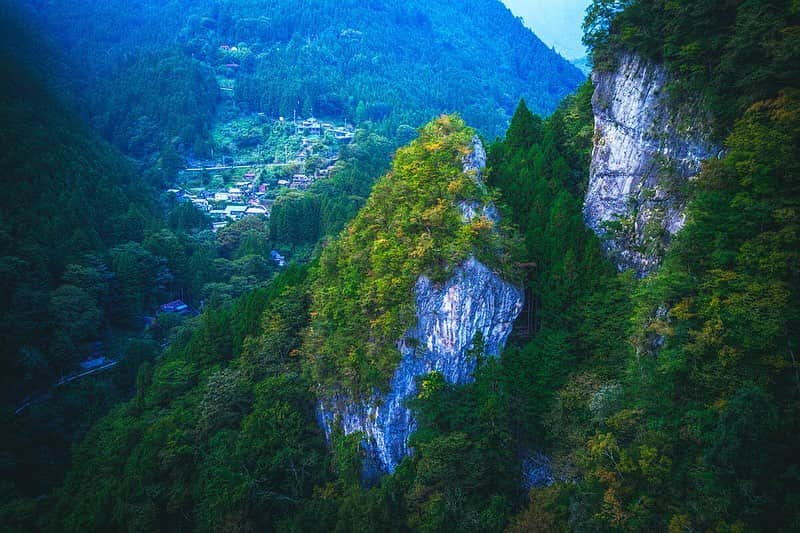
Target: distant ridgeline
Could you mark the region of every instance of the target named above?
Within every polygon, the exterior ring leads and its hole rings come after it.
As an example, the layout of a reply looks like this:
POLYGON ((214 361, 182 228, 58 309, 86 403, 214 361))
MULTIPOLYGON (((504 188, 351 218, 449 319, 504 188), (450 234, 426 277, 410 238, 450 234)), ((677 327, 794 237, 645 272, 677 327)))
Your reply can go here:
POLYGON ((81 82, 78 96, 95 125, 118 146, 138 157, 149 155, 168 142, 200 154, 208 150, 208 133, 218 99, 217 80, 223 81, 241 112, 263 112, 271 116, 328 116, 380 124, 382 134, 393 138, 399 126, 417 127, 440 113, 457 111, 489 139, 503 134, 518 99, 523 96, 534 111, 547 114, 584 79, 582 74, 533 35, 497 0, 473 1, 468 9, 444 0, 399 2, 347 0, 234 2, 214 0, 130 3, 125 1, 87 2, 80 0, 21 0, 51 39, 59 44, 72 61, 73 73, 81 82))

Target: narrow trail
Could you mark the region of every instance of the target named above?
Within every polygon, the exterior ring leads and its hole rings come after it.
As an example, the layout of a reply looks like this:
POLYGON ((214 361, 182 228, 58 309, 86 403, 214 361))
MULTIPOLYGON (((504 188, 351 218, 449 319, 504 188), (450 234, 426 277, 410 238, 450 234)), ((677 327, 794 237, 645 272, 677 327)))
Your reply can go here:
POLYGON ((79 372, 63 377, 54 384, 46 391, 26 398, 15 410, 15 415, 18 415, 30 406, 51 399, 54 391, 59 387, 72 382, 109 369, 117 365, 120 362, 114 359, 103 365, 93 369, 79 372))
POLYGON ((295 163, 271 163, 267 164, 255 163, 251 164, 247 164, 227 166, 200 167, 188 168, 184 169, 184 172, 195 172, 210 171, 234 169, 242 169, 251 168, 255 166, 259 166, 269 168, 292 166, 295 163))

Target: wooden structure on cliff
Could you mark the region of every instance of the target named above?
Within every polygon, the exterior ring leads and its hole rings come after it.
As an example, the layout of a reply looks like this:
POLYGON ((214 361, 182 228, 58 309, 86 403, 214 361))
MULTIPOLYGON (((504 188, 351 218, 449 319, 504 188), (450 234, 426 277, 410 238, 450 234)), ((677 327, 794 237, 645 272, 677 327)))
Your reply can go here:
POLYGON ((527 339, 534 338, 541 328, 540 311, 541 299, 535 295, 531 287, 532 273, 537 266, 535 262, 528 263, 519 263, 517 266, 526 272, 524 290, 524 301, 523 308, 514 324, 513 335, 518 338, 527 339))

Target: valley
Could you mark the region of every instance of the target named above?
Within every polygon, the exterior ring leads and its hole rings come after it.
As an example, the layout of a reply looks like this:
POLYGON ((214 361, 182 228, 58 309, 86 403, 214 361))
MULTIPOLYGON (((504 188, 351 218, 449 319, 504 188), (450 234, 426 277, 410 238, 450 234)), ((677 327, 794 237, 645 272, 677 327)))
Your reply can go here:
MULTIPOLYGON (((0 326, 0 531, 459 532, 788 532, 800 529, 800 363, 800 55, 800 9, 790 0, 729 1, 591 0, 582 27, 589 58, 576 62, 589 78, 544 43, 500 0, 376 2, 352 0, 178 0, 132 3, 125 0, 15 0, 0 9, 0 326)), ((542 0, 554 15, 564 6, 542 0)))
POLYGON ((286 120, 285 118, 269 119, 262 113, 253 117, 244 117, 217 124, 212 132, 218 160, 188 161, 188 167, 180 171, 167 193, 175 195, 177 200, 188 202, 209 216, 216 231, 231 222, 250 215, 268 217, 277 198, 290 192, 307 190, 317 181, 330 179, 340 158, 340 147, 350 144, 358 132, 352 125, 321 121, 315 118, 286 120))

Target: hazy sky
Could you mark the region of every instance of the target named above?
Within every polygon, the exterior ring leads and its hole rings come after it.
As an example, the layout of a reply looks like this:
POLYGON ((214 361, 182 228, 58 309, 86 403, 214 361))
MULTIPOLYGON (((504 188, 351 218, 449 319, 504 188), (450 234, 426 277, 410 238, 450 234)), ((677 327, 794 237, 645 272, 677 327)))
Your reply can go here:
POLYGON ((583 56, 586 52, 581 42, 582 31, 581 27, 586 7, 590 4, 590 0, 503 0, 515 15, 523 18, 525 22, 547 45, 555 47, 557 51, 567 58, 572 59, 583 56))

